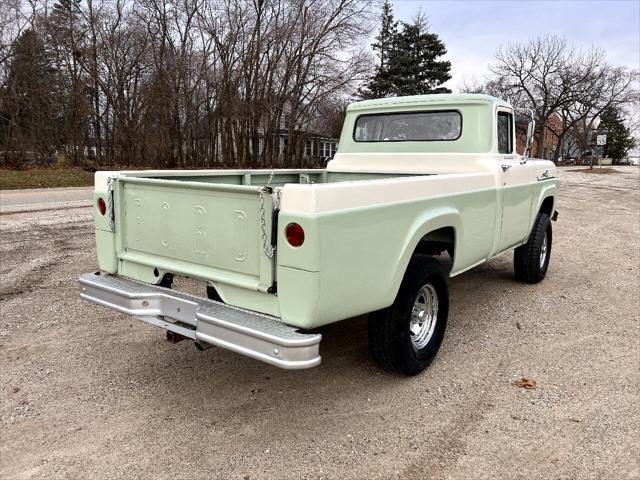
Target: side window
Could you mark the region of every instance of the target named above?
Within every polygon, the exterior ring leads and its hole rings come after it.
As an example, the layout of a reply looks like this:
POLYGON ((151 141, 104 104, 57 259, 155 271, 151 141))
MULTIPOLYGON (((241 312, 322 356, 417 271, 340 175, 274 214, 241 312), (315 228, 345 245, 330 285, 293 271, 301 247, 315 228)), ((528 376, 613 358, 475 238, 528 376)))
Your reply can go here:
POLYGON ((513 153, 513 121, 512 114, 505 112, 498 112, 497 124, 498 142, 498 151, 502 154, 509 154, 513 153))

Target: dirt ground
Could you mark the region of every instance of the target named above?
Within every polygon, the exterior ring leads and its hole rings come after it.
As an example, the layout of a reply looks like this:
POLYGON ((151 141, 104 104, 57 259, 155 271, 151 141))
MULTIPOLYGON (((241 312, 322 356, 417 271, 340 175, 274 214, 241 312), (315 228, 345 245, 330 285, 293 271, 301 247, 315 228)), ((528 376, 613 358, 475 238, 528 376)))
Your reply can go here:
POLYGON ((640 196, 639 168, 617 167, 622 173, 596 176, 564 170, 550 270, 545 281, 534 286, 517 283, 512 278, 512 254, 506 254, 452 280, 450 321, 443 346, 434 364, 419 377, 403 378, 380 371, 368 356, 364 318, 358 318, 323 329, 322 366, 306 371, 284 371, 218 348, 199 353, 190 342, 168 345, 161 330, 79 300, 76 279, 80 273, 97 269, 89 209, 0 216, 0 316, 0 476, 4 478, 190 478, 252 479, 309 478, 491 479, 502 478, 552 479, 640 478, 640 304, 640 196), (537 380, 537 389, 526 390, 513 385, 521 375, 537 380))

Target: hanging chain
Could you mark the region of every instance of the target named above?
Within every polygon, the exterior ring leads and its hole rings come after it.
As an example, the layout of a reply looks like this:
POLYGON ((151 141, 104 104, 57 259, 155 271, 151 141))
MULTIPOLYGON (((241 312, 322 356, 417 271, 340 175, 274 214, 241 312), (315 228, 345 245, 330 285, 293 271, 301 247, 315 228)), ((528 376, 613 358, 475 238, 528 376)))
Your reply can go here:
POLYGON ((270 184, 274 176, 274 174, 275 170, 272 169, 270 173, 270 175, 267 183, 265 187, 268 188, 270 187, 270 184))
POLYGON ((114 214, 113 201, 113 177, 108 177, 107 182, 107 213, 109 217, 109 226, 110 232, 114 232, 115 230, 114 214))
MULTIPOLYGON (((267 235, 264 201, 264 197, 265 193, 270 193, 270 188, 265 187, 259 190, 259 206, 260 226, 263 251, 268 258, 273 258, 276 249, 277 248, 269 243, 267 235)), ((280 205, 280 196, 281 194, 280 189, 275 189, 275 206, 274 210, 278 210, 280 205)))

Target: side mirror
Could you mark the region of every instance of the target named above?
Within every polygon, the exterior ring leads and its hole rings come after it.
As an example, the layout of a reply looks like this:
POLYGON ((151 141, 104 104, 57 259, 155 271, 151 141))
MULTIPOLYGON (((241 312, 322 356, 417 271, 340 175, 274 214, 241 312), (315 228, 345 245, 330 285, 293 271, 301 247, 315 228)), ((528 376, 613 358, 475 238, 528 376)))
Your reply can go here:
POLYGON ((530 120, 527 127, 527 135, 524 152, 523 153, 523 159, 521 163, 526 163, 531 152, 534 137, 535 129, 535 114, 533 110, 529 108, 514 108, 514 111, 526 112, 529 116, 530 120))
POLYGON ((530 154, 533 142, 533 140, 535 129, 535 120, 532 119, 528 124, 527 129, 526 143, 524 152, 524 156, 528 157, 530 154))

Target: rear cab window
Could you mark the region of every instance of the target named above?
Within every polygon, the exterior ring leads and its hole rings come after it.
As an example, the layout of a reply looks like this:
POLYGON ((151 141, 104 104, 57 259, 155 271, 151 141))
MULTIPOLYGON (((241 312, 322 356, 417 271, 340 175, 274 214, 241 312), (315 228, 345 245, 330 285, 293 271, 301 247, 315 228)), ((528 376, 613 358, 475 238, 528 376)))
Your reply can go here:
POLYGON ((370 114, 360 115, 356 120, 352 139, 356 142, 392 142, 415 141, 454 141, 461 137, 462 129, 462 114, 456 110, 447 110, 445 111, 411 112, 396 112, 385 114, 370 114))

